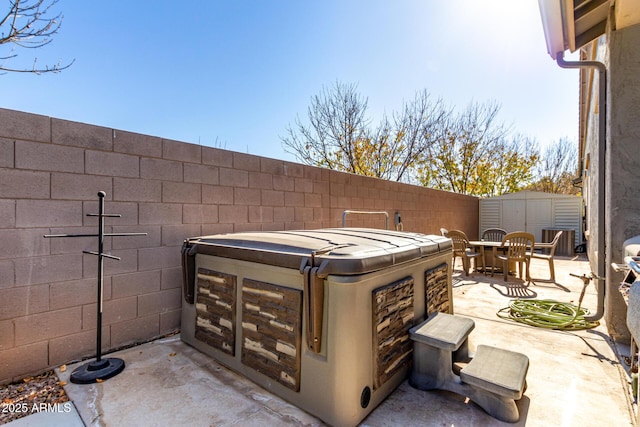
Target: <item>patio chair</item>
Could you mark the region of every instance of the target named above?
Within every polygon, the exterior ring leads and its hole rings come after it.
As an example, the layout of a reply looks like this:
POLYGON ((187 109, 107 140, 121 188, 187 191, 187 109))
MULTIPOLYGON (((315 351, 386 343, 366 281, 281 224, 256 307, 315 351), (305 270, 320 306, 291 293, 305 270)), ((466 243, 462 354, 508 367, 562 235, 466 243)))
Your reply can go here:
POLYGON ((553 239, 550 243, 540 243, 536 244, 536 249, 550 249, 549 254, 543 253, 532 253, 532 258, 547 260, 549 264, 550 276, 550 280, 555 283, 554 255, 556 247, 563 232, 564 231, 560 230, 556 234, 553 239))
POLYGON ((441 235, 445 237, 448 237, 448 230, 445 228, 440 228, 441 235))
POLYGON ((473 251, 469 246, 469 240, 464 232, 457 230, 449 230, 446 236, 452 239, 453 247, 453 262, 454 266, 456 257, 461 257, 465 274, 465 275, 469 276, 470 260, 474 258, 474 266, 476 271, 478 271, 478 260, 480 260, 482 265, 483 270, 485 270, 484 258, 483 253, 473 251))
POLYGON ((507 233, 505 230, 498 228, 490 228, 483 231, 481 239, 485 241, 492 241, 501 242, 504 237, 507 233))
MULTIPOLYGON (((533 234, 526 232, 512 232, 505 235, 499 247, 493 249, 493 254, 495 262, 502 261, 503 266, 504 280, 508 280, 509 269, 508 267, 510 262, 517 263, 519 270, 519 275, 522 280, 523 273, 523 262, 526 267, 526 278, 527 282, 531 282, 530 275, 530 261, 534 248, 534 238, 533 234), (498 253, 500 251, 505 253, 498 253)), ((495 265, 492 269, 491 277, 494 275, 495 265)))

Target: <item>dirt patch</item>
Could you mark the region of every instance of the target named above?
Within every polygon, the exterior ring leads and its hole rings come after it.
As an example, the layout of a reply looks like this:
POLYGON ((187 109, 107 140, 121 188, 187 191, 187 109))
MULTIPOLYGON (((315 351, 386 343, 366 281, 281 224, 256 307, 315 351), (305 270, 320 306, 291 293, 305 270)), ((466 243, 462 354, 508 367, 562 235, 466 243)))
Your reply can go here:
POLYGON ((63 388, 64 382, 61 382, 54 371, 50 370, 36 376, 25 378, 21 381, 5 385, 0 385, 0 424, 4 424, 37 412, 69 412, 71 403, 63 388))

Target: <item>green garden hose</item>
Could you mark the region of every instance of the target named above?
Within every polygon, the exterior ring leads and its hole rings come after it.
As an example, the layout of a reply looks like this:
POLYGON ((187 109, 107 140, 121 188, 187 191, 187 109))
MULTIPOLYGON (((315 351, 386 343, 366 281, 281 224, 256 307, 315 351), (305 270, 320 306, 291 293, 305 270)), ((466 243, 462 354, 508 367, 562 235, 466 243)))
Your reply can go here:
POLYGON ((509 306, 498 311, 497 315, 501 318, 511 320, 533 326, 551 329, 574 330, 590 329, 599 325, 599 321, 586 321, 584 316, 589 314, 589 311, 573 304, 549 300, 525 300, 517 299, 510 301, 509 306))
POLYGON ((499 310, 496 315, 501 318, 533 326, 551 329, 570 330, 580 330, 593 328, 599 325, 599 321, 589 321, 585 320, 585 316, 589 314, 588 310, 581 307, 582 301, 584 297, 586 288, 590 279, 586 276, 583 277, 584 286, 581 293, 578 306, 571 303, 560 302, 548 299, 540 300, 533 299, 529 300, 516 299, 509 302, 509 306, 499 310))

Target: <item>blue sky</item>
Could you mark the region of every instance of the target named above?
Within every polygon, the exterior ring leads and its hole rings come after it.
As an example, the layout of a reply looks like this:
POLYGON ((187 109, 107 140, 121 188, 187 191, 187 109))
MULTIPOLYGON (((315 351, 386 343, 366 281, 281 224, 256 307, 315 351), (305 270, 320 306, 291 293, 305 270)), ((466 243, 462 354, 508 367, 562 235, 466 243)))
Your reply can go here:
POLYGON ((546 51, 537 0, 323 0, 259 0, 105 1, 59 0, 55 10, 64 13, 62 27, 52 43, 44 49, 15 52, 21 55, 6 66, 30 65, 31 58, 37 55, 39 64, 76 60, 70 68, 58 74, 0 74, 1 107, 120 129, 285 160, 295 159, 283 150, 280 138, 298 114, 304 117, 311 97, 335 82, 356 83, 361 94, 368 98, 370 115, 374 120, 397 109, 417 91, 425 89, 451 106, 461 110, 471 101, 496 101, 501 104, 501 119, 545 146, 565 136, 577 141, 578 119, 578 71, 559 68, 546 51))

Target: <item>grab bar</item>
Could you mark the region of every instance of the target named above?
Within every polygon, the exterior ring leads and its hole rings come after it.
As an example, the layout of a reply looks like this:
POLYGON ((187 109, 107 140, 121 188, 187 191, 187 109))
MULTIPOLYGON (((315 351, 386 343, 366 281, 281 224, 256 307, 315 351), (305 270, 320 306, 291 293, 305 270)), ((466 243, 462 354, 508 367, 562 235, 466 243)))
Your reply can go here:
POLYGON ((389 229, 388 225, 389 223, 389 214, 385 211, 362 211, 346 210, 343 212, 342 219, 342 226, 344 229, 346 221, 346 216, 349 214, 358 214, 379 215, 385 215, 385 229, 389 229))

